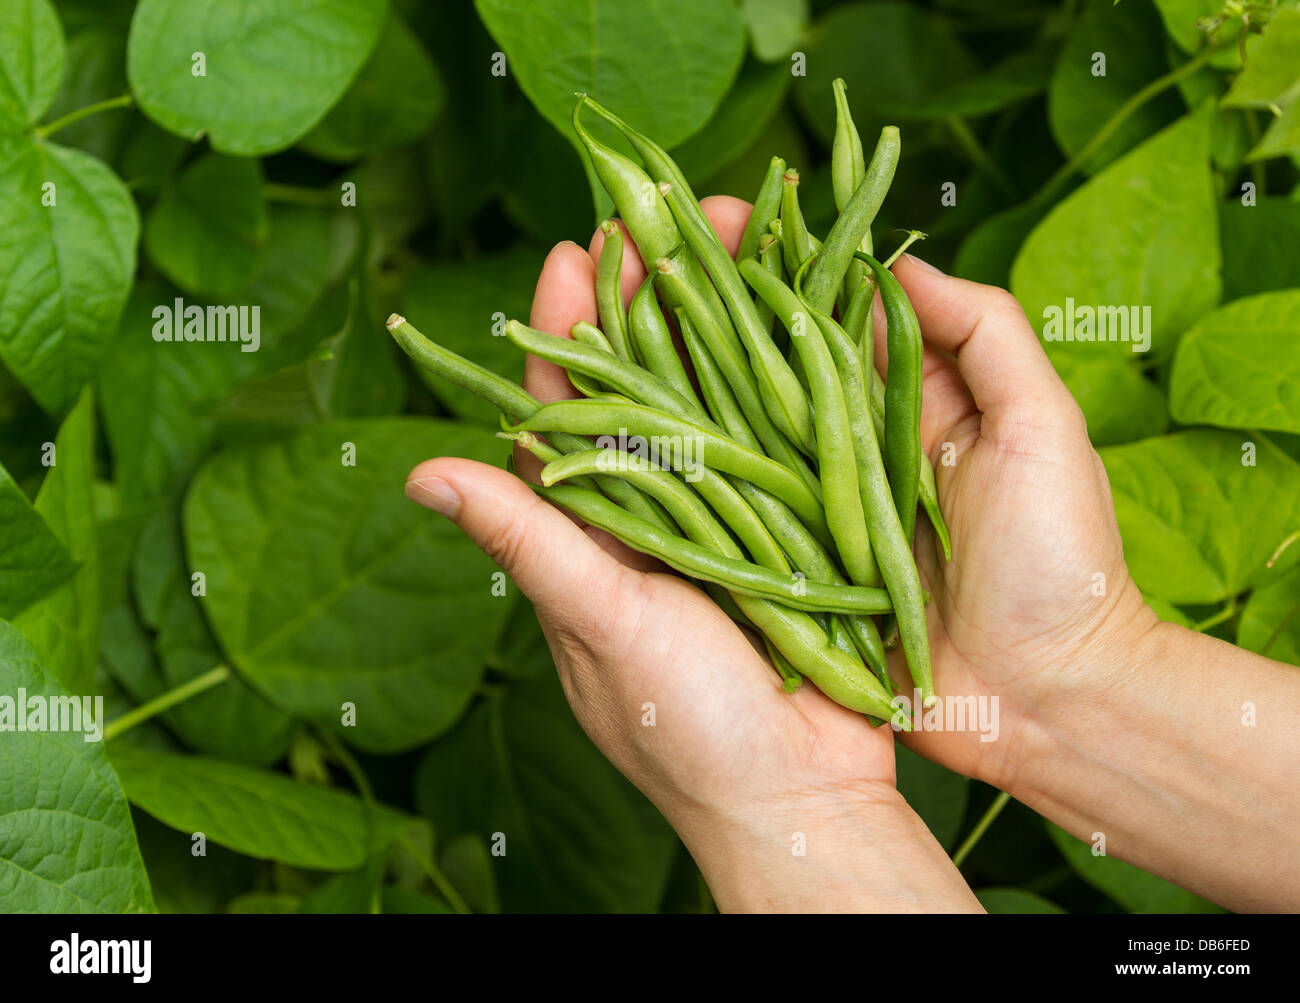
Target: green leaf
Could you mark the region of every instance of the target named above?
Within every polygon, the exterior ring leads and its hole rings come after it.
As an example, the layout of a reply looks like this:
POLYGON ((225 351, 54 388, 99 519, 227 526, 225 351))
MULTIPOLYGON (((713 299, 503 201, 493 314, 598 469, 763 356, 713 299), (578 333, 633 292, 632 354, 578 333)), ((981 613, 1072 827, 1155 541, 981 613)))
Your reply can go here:
POLYGON ((959 80, 946 89, 909 107, 908 116, 927 117, 945 117, 954 115, 966 117, 984 115, 1040 93, 1047 87, 1056 53, 1054 47, 1040 45, 1015 53, 986 71, 959 80))
MULTIPOLYGON (((1068 157, 1077 154, 1133 94, 1168 71, 1162 44, 1163 32, 1159 17, 1149 5, 1128 3, 1115 6, 1112 0, 1091 0, 1079 22, 1072 29, 1055 67, 1048 93, 1048 115, 1053 134, 1068 157), (1102 53, 1106 59, 1104 75, 1094 75, 1095 53, 1102 53)), ((1092 175, 1178 118, 1182 105, 1176 93, 1168 91, 1137 108, 1104 144, 1082 164, 1083 170, 1092 175)))
POLYGON ((233 296, 254 274, 260 249, 268 238, 268 222, 259 163, 253 160, 208 154, 191 164, 174 184, 167 186, 145 222, 144 244, 151 261, 165 275, 184 290, 221 299, 233 296))
POLYGON ((380 885, 384 870, 385 856, 378 853, 362 867, 355 871, 327 879, 301 900, 296 911, 305 914, 377 914, 380 910, 380 885))
POLYGON ((581 235, 593 229, 592 199, 581 156, 529 103, 519 100, 512 109, 509 130, 513 153, 501 163, 501 204, 508 217, 545 246, 581 235))
POLYGON ((487 668, 511 679, 526 679, 556 671, 550 650, 532 604, 520 594, 494 648, 486 658, 487 668))
POLYGON ((995 888, 981 889, 975 893, 982 906, 989 914, 1064 914, 1065 910, 1053 903, 1033 893, 1016 888, 995 888))
POLYGON ((99 646, 100 616, 99 580, 93 497, 95 427, 93 395, 86 389, 60 429, 55 444, 55 461, 41 488, 34 507, 66 547, 69 554, 80 565, 71 579, 14 618, 14 623, 26 636, 48 672, 64 687, 74 693, 88 692, 97 662, 99 646))
MULTIPOLYGON (((15 731, 14 707, 0 707, 0 721, 6 721, 0 756, 0 897, 7 913, 152 912, 154 905, 125 798, 100 742, 87 740, 84 731, 15 731)), ((0 692, 6 701, 41 699, 52 714, 58 705, 49 702, 70 697, 37 662, 36 654, 13 626, 0 622, 0 692)))
POLYGON ((493 862, 503 909, 508 912, 645 912, 656 907, 665 885, 675 841, 665 823, 638 809, 644 800, 597 751, 574 720, 554 673, 516 685, 478 705, 459 726, 428 750, 415 776, 415 799, 420 812, 433 820, 440 833, 477 835, 493 847, 493 862))
POLYGON ((1249 154, 1248 160, 1255 161, 1300 153, 1300 101, 1287 108, 1281 116, 1274 119, 1261 141, 1249 154))
MULTIPOLYGON (((403 298, 403 311, 413 325, 436 339, 440 344, 508 378, 519 381, 523 373, 523 356, 503 335, 506 319, 528 319, 533 291, 542 259, 540 252, 526 247, 521 247, 473 262, 441 262, 415 271, 407 278, 403 298)), ((417 368, 417 374, 456 416, 476 418, 497 428, 498 411, 477 397, 417 368)))
POLYGON ((780 64, 767 65, 751 60, 746 62, 735 84, 704 127, 691 138, 673 151, 673 156, 689 181, 702 181, 727 166, 746 151, 758 137, 780 107, 792 79, 788 67, 780 64))
POLYGON ((299 142, 304 150, 323 159, 346 162, 402 146, 420 137, 430 126, 445 102, 445 87, 437 69, 422 45, 399 15, 391 13, 369 60, 351 87, 320 124, 299 142))
MULTIPOLYGON (((576 143, 570 124, 575 92, 586 92, 666 148, 671 148, 697 131, 708 119, 735 78, 744 53, 744 29, 739 13, 732 0, 661 0, 601 6, 576 6, 563 0, 475 0, 480 17, 507 57, 507 71, 537 108, 561 133, 576 143)), ((492 72, 488 52, 474 72, 492 72)))
POLYGON ((896 746, 897 787, 899 791, 930 829, 938 842, 948 850, 952 847, 960 830, 969 797, 969 780, 901 746, 896 746))
POLYGON ((1288 288, 1300 288, 1300 256, 1294 252, 1300 244, 1300 203, 1287 198, 1263 196, 1255 206, 1244 206, 1234 199, 1221 207, 1220 221, 1223 256, 1223 293, 1225 302, 1259 293, 1288 288))
POLYGON ((1219 913, 1220 908, 1181 888, 1116 858, 1103 855, 1094 856, 1091 845, 1079 840, 1050 822, 1046 822, 1048 833, 1074 871, 1088 883, 1110 897, 1131 913, 1219 913))
POLYGON ((883 0, 879 2, 850 4, 833 8, 815 22, 807 44, 807 77, 796 81, 794 95, 802 114, 827 143, 833 138, 835 117, 832 83, 837 76, 846 79, 851 108, 868 157, 883 125, 916 118, 915 110, 955 87, 960 81, 977 75, 976 62, 956 35, 950 18, 911 3, 883 0))
POLYGON ((809 16, 809 0, 740 0, 741 12, 748 28, 755 57, 763 62, 779 62, 785 60, 798 46, 806 29, 809 16))
POLYGON ((64 71, 65 40, 58 16, 49 0, 9 0, 0 7, 0 129, 17 131, 38 121, 54 100, 64 71))
POLYGON ((386 914, 427 914, 450 915, 455 911, 448 905, 440 900, 409 889, 391 885, 383 887, 381 895, 382 912, 386 914))
POLYGON ((126 300, 135 269, 139 219, 134 200, 123 184, 105 164, 80 151, 18 137, 0 138, 0 259, 11 263, 0 275, 0 357, 42 406, 54 415, 70 404, 94 370, 126 300), (52 197, 55 205, 42 205, 52 197))
POLYGON ((186 833, 203 833, 210 841, 248 856, 279 861, 293 866, 328 871, 350 871, 361 867, 372 850, 388 845, 400 837, 410 820, 400 813, 380 805, 368 812, 363 802, 349 794, 297 782, 281 774, 214 759, 137 749, 114 741, 110 756, 131 802, 168 826, 186 833))
MULTIPOLYGON (((1220 299, 1220 264, 1214 192, 1208 153, 1212 109, 1208 102, 1201 110, 1177 122, 1120 159, 1056 206, 1027 238, 1013 266, 1010 285, 1034 326, 1043 332, 1046 308, 1065 310, 1068 297, 1079 306, 1150 309, 1151 352, 1168 353, 1177 337, 1220 299)), ((1046 341, 1049 354, 1109 355, 1132 360, 1136 341, 1046 341)))
POLYGON ((1300 9, 1281 9, 1273 14, 1262 36, 1250 50, 1245 67, 1235 80, 1223 100, 1224 106, 1235 107, 1268 108, 1271 104, 1284 107, 1300 97, 1300 9))
POLYGON ((1242 613, 1238 630, 1237 643, 1246 649, 1300 667, 1300 568, 1293 571, 1277 581, 1253 591, 1242 613))
POLYGON ((460 715, 478 683, 484 659, 508 610, 508 602, 492 595, 494 565, 448 521, 408 502, 401 488, 406 474, 420 461, 435 455, 457 455, 492 463, 503 455, 503 443, 488 432, 414 417, 333 422, 310 428, 288 439, 227 450, 214 457, 196 475, 186 499, 184 522, 190 571, 206 575, 205 612, 232 666, 279 707, 327 726, 367 751, 393 752, 421 744, 445 730, 460 715), (341 724, 345 704, 355 705, 355 727, 341 724))
POLYGON ((66 582, 75 572, 77 565, 58 536, 28 501, 21 489, 4 468, 0 465, 0 618, 12 618, 66 582))
POLYGON ((1205 424, 1233 428, 1252 428, 1300 433, 1300 355, 1296 346, 1296 333, 1300 328, 1300 288, 1263 294, 1235 301, 1209 314, 1180 340, 1170 383, 1170 404, 1174 417, 1182 424, 1205 424))
POLYGON ((439 862, 441 870, 475 913, 499 913, 500 907, 493 861, 486 843, 481 836, 474 834, 465 834, 450 841, 442 850, 439 862))
MULTIPOLYGON (((160 512, 145 526, 135 550, 133 580, 136 605, 144 622, 155 632, 153 646, 165 689, 175 688, 222 664, 224 659, 205 620, 200 599, 192 595, 192 582, 184 561, 179 513, 170 507, 160 512)), ((167 713, 166 721, 188 746, 221 759, 264 765, 278 761, 288 748, 296 724, 237 677, 181 703, 167 713)))
MULTIPOLYGON (((1190 54, 1195 54, 1202 49, 1207 39, 1217 43, 1226 43, 1234 38, 1239 21, 1229 20, 1212 35, 1208 35, 1197 26, 1199 22, 1219 15, 1224 7, 1222 0, 1153 0, 1164 22, 1168 33, 1181 49, 1190 54)), ((1240 58, 1236 45, 1228 45, 1211 60, 1211 65, 1223 69, 1235 69, 1240 67, 1240 58)))
POLYGON ((1265 564, 1280 541, 1300 524, 1300 465, 1266 439, 1214 430, 1195 430, 1099 450, 1109 477, 1127 564, 1141 590, 1177 604, 1213 604, 1278 577, 1267 569, 1265 564))
POLYGON ((1011 270, 1018 254, 1026 239, 1043 217, 1043 210, 1035 204, 1028 203, 999 212, 986 218, 975 227, 962 243, 953 270, 958 276, 974 281, 1006 288, 1010 283, 1011 270))
POLYGON ((192 141, 208 134, 212 147, 219 152, 249 156, 282 150, 307 133, 326 113, 359 72, 378 40, 387 12, 386 0, 247 0, 233 11, 224 0, 140 0, 133 17, 127 53, 128 78, 140 107, 161 126, 192 141), (202 68, 192 57, 202 53, 202 68))
POLYGON ((1145 378, 1137 367, 1112 356, 1084 357, 1077 353, 1055 355, 1053 361, 1063 380, 1085 414, 1090 442, 1096 447, 1118 444, 1160 435, 1168 428, 1169 418, 1164 393, 1157 384, 1145 378))
POLYGON ((301 899, 298 895, 287 893, 272 893, 250 892, 233 899, 227 907, 228 914, 243 915, 293 914, 298 912, 301 899))
MULTIPOLYGON (((178 832, 160 823, 144 812, 136 810, 132 816, 145 865, 154 887, 155 902, 160 913, 212 914, 226 911, 227 905, 240 889, 251 887, 257 878, 261 865, 249 857, 236 854, 215 844, 208 845, 203 856, 194 856, 190 834, 178 832)), ((138 729, 127 734, 135 735, 138 729)))

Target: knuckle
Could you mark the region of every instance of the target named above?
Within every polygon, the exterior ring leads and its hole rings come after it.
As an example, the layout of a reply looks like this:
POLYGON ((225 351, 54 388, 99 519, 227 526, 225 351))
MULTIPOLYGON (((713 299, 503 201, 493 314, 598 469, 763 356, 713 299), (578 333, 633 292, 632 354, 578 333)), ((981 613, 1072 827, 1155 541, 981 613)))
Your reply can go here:
POLYGON ((508 573, 517 566, 528 542, 528 532, 524 526, 513 523, 503 523, 489 531, 480 542, 480 547, 491 560, 508 573))

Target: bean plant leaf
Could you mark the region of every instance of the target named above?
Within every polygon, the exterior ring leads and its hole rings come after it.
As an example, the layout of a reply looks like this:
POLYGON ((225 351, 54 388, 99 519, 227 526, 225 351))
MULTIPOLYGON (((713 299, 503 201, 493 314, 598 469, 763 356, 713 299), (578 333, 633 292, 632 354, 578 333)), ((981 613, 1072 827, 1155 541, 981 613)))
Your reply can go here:
POLYGON ((328 878, 301 900, 296 911, 305 914, 376 914, 380 912, 380 886, 384 870, 385 856, 377 854, 355 871, 328 878))
POLYGON ((210 841, 245 855, 315 870, 348 871, 361 867, 373 847, 378 848, 398 840, 411 821, 407 816, 383 806, 368 806, 350 794, 294 781, 283 774, 215 759, 139 749, 115 741, 109 754, 131 802, 165 824, 184 833, 203 833, 210 841))
POLYGON ((1064 914, 1065 910, 1044 898, 1033 893, 1016 888, 996 888, 981 889, 975 893, 977 898, 986 911, 991 914, 1064 914))
POLYGON ((1265 567, 1275 547, 1300 524, 1300 466, 1266 438, 1215 430, 1194 430, 1099 450, 1108 474, 1128 567, 1141 590, 1176 604, 1212 604, 1275 579, 1281 573, 1265 567))
POLYGON ((1224 106, 1231 107, 1267 108, 1272 105, 1285 107, 1300 97, 1300 9, 1280 9, 1273 14, 1263 34, 1249 52, 1248 61, 1223 99, 1224 106))
POLYGON ((406 475, 420 460, 448 454, 499 463, 504 444, 491 433, 441 422, 404 418, 329 422, 286 439, 231 449, 215 456, 197 473, 186 499, 184 520, 189 569, 206 575, 205 612, 231 665, 278 706, 331 728, 365 750, 391 752, 413 747, 441 733, 460 715, 475 688, 510 603, 493 595, 494 565, 449 522, 407 501, 401 488, 406 475))
POLYGON ((959 832, 968 801, 970 780, 898 745, 896 749, 897 783, 899 791, 930 829, 938 842, 946 848, 951 848, 959 832))
MULTIPOLYGON (((1179 121, 1120 159, 1056 206, 1030 234, 1013 265, 1010 284, 1031 322, 1043 334, 1049 308, 1064 312, 1072 299, 1074 305, 1121 310, 1126 317, 1149 308, 1150 351, 1160 354, 1170 351, 1178 336, 1220 300, 1220 264, 1214 190, 1208 153, 1212 107, 1208 105, 1179 121)), ((1131 360, 1138 345, 1130 330, 1128 340, 1047 340, 1048 354, 1069 353, 1090 356, 1112 354, 1131 360)))
POLYGON ((38 121, 54 100, 62 78, 66 52, 64 34, 51 0, 10 0, 0 6, 0 129, 19 130, 38 121))
MULTIPOLYGON (((1164 31, 1157 13, 1146 4, 1114 4, 1112 0, 1091 0, 1078 24, 1071 31, 1057 61, 1048 92, 1048 116, 1052 131, 1063 151, 1070 157, 1079 152, 1133 94, 1168 71, 1162 44, 1164 31), (1098 61, 1098 53, 1106 60, 1103 67, 1098 61)), ((1176 119, 1183 107, 1176 92, 1167 91, 1138 107, 1082 166, 1089 173, 1095 173, 1176 119)))
POLYGON ((260 168, 256 161, 208 153, 188 167, 175 183, 167 186, 145 222, 144 245, 152 263, 174 283, 186 291, 222 299, 233 296, 254 274, 260 249, 268 237, 268 221, 260 168))
MULTIPOLYGON (((204 618, 202 600, 193 595, 194 586, 184 562, 179 513, 170 508, 161 510, 144 528, 134 552, 133 583, 136 605, 145 623, 155 632, 153 647, 166 689, 177 687, 223 664, 223 657, 204 618)), ((166 719, 175 732, 194 749, 222 759, 253 764, 270 764, 283 756, 292 738, 295 723, 237 677, 171 708, 166 719)))
MULTIPOLYGON (((618 5, 577 7, 565 0, 475 0, 480 17, 506 55, 508 71, 535 106, 559 131, 576 143, 570 124, 575 92, 586 92, 666 148, 672 148, 702 127, 730 87, 744 54, 744 26, 733 0, 652 0, 618 5)), ((492 70, 485 53, 483 73, 492 70)))
POLYGON ((505 854, 493 857, 502 908, 508 912, 633 912, 654 909, 664 888, 675 842, 663 820, 652 821, 637 805, 645 802, 592 745, 573 718, 554 672, 516 685, 478 705, 462 723, 427 751, 416 774, 416 806, 446 835, 475 834, 489 841, 503 833, 505 854))
POLYGON ((1229 20, 1212 34, 1208 34, 1199 27, 1220 14, 1224 6, 1221 0, 1154 0, 1154 4, 1164 21, 1167 32, 1177 45, 1186 52, 1192 54, 1198 53, 1208 41, 1225 46, 1211 59, 1211 65, 1224 69, 1240 69, 1241 61, 1236 45, 1230 45, 1238 22, 1229 20))
POLYGON ((36 655, 15 627, 0 621, 0 716, 8 720, 0 752, 0 899, 9 913, 153 912, 154 905, 123 791, 99 741, 87 741, 87 731, 16 729, 15 717, 20 694, 48 709, 46 714, 70 712, 72 699, 82 706, 81 698, 63 691, 40 665, 36 655))
POLYGON ((1300 354, 1297 350, 1296 332, 1300 330, 1300 289, 1260 294, 1233 302, 1208 315, 1180 340, 1170 384, 1170 404, 1174 417, 1183 424, 1205 424, 1233 428, 1255 428, 1300 434, 1300 354))
POLYGON ((65 583, 75 572, 77 563, 40 513, 35 510, 8 472, 0 465, 0 618, 13 618, 29 606, 65 583))
POLYGON ((33 507, 62 541, 78 567, 73 576, 54 591, 19 614, 13 623, 24 633, 52 677, 71 693, 88 693, 99 655, 100 599, 93 496, 95 427, 93 395, 87 389, 65 420, 55 442, 55 461, 42 485, 33 507))
POLYGON ((789 56, 797 47, 806 29, 809 16, 809 0, 740 0, 741 11, 749 31, 753 52, 756 58, 765 62, 779 62, 789 56))
POLYGON ((1300 287, 1300 258, 1293 251, 1300 243, 1300 202, 1288 198, 1264 196, 1254 205, 1246 206, 1232 200, 1220 208, 1220 221, 1223 256, 1223 300, 1228 301, 1268 291, 1300 287))
POLYGON ((1094 854, 1092 846, 1076 838, 1048 821, 1048 833, 1074 871, 1091 885, 1110 897, 1131 913, 1222 913, 1220 908, 1192 893, 1114 857, 1094 854))
POLYGON ((345 95, 299 144, 308 152, 324 159, 346 162, 399 147, 420 137, 429 127, 445 103, 445 88, 440 74, 425 49, 400 16, 391 13, 368 62, 345 95))
POLYGON ((783 65, 767 65, 751 60, 745 64, 735 84, 703 129, 672 152, 673 157, 689 180, 701 181, 713 175, 746 151, 779 109, 791 80, 788 68, 783 65))
POLYGON ((1053 47, 1040 45, 1011 56, 984 72, 958 80, 946 89, 909 107, 908 115, 920 117, 975 116, 990 113, 1040 93, 1047 87, 1056 53, 1053 47))
POLYGON ((1273 583, 1257 589, 1252 592, 1242 613, 1236 643, 1247 649, 1277 660, 1300 667, 1300 570, 1293 571, 1273 583))
MULTIPOLYGON (((60 3, 59 11, 66 39, 66 69, 55 99, 44 116, 47 121, 55 120, 90 105, 127 94, 128 90, 125 74, 125 50, 130 11, 119 4, 106 11, 103 4, 92 10, 83 10, 60 3)), ((84 117, 60 127, 57 135, 61 144, 78 148, 112 164, 134 122, 141 120, 126 110, 84 117)))
POLYGON ((18 136, 0 136, 0 259, 12 264, 0 273, 0 358, 48 413, 57 414, 71 402, 92 373, 128 295, 135 268, 140 219, 132 195, 107 166, 83 152, 18 136))
POLYGON ((1248 159, 1255 161, 1300 153, 1300 102, 1296 102, 1286 109, 1281 116, 1275 118, 1262 139, 1250 153, 1248 159))
POLYGON ((161 126, 192 141, 206 135, 218 152, 247 156, 282 150, 304 135, 323 117, 361 69, 376 43, 388 12, 387 0, 247 0, 234 10, 223 0, 140 0, 133 17, 127 51, 127 74, 139 106, 161 126))
POLYGON ((1118 444, 1160 435, 1168 428, 1169 416, 1164 394, 1158 384, 1144 377, 1137 367, 1113 356, 1085 357, 1078 353, 1068 354, 1057 353, 1053 361, 1064 382, 1084 412, 1090 440, 1095 447, 1118 444))
MULTIPOLYGON (((404 289, 403 312, 413 325, 446 347, 510 379, 520 381, 523 373, 523 355, 503 336, 506 319, 528 320, 540 259, 537 250, 521 247, 473 262, 440 262, 412 272, 404 289)), ((416 369, 434 393, 456 416, 474 418, 496 427, 499 415, 495 408, 470 393, 416 369)))

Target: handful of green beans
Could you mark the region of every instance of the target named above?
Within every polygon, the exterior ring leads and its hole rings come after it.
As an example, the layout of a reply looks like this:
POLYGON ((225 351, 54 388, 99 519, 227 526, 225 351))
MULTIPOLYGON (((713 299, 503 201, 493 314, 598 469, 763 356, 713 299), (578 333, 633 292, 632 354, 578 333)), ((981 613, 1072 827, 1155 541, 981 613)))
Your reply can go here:
POLYGON ((809 233, 798 204, 798 173, 773 157, 734 261, 720 242, 678 166, 662 148, 583 94, 574 106, 573 125, 649 272, 629 304, 623 301, 620 280, 624 244, 620 227, 608 220, 595 283, 600 327, 582 322, 564 340, 510 321, 504 333, 520 349, 563 367, 581 398, 542 405, 523 388, 432 342, 399 315, 389 317, 388 329, 415 363, 492 403, 502 414, 503 434, 544 462, 538 494, 700 583, 734 620, 761 633, 776 671, 792 693, 807 676, 823 693, 849 708, 908 729, 908 716, 896 705, 877 616, 889 616, 924 704, 934 697, 924 605, 927 601, 911 549, 918 502, 925 511, 947 556, 950 546, 930 464, 920 445, 922 342, 916 316, 888 266, 920 234, 916 232, 883 264, 872 257, 871 225, 890 187, 901 147, 898 129, 885 127, 868 163, 840 81, 835 82, 837 124, 832 153, 832 180, 839 217, 822 240, 809 233), (626 137, 641 164, 597 141, 582 123, 584 109, 603 118, 626 137), (888 376, 883 382, 873 366, 873 299, 879 291, 887 320, 888 376))

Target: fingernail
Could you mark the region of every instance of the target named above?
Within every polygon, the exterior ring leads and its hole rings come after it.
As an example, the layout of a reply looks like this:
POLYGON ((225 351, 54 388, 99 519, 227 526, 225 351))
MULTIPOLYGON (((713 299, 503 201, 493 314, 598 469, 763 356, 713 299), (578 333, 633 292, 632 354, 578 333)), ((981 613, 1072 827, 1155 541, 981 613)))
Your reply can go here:
POLYGON ((909 261, 921 269, 929 273, 942 275, 945 274, 941 270, 929 263, 909 253, 905 254, 909 261))
POLYGON ((447 481, 436 477, 428 477, 409 481, 404 485, 408 498, 449 518, 454 518, 459 511, 461 503, 460 496, 447 481))

